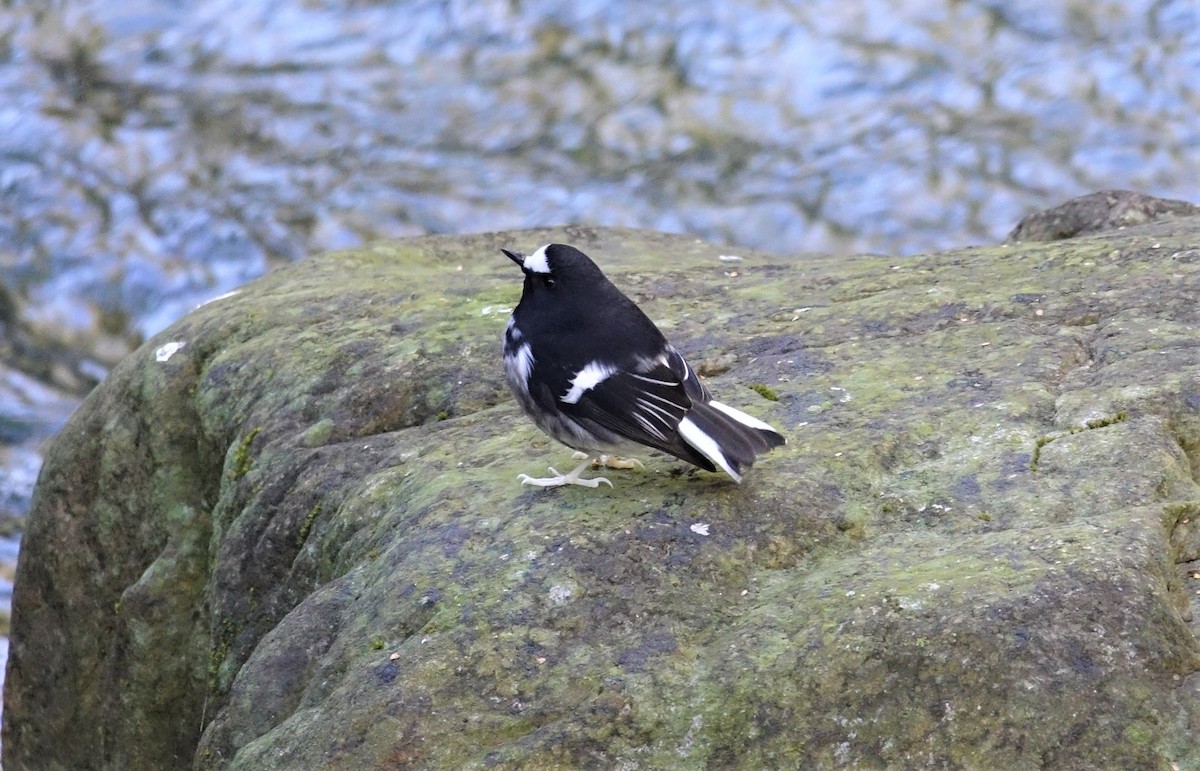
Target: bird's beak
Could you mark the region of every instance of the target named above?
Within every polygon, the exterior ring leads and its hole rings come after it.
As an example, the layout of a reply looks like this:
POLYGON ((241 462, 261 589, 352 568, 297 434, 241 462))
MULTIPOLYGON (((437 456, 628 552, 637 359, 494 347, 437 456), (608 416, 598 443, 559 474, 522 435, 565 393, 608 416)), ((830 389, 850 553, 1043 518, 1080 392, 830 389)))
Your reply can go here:
POLYGON ((524 269, 524 256, 518 252, 508 250, 502 248, 501 251, 521 268, 524 269))

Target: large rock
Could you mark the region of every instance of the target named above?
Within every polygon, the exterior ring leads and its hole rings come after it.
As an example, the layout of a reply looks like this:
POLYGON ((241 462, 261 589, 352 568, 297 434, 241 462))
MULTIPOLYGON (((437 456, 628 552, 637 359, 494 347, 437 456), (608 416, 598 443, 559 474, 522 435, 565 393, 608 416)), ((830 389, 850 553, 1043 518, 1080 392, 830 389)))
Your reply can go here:
POLYGON ((575 229, 413 241, 308 259, 196 311, 134 353, 91 395, 53 446, 42 474, 19 568, 4 730, 4 768, 603 768, 940 767, 1165 768, 1200 764, 1200 654, 1189 604, 1196 587, 1179 565, 1200 555, 1200 222, 1182 219, 1085 239, 906 258, 742 255, 742 261, 718 260, 719 249, 687 238, 618 230, 575 229), (553 238, 581 245, 656 319, 722 398, 784 429, 791 443, 761 460, 742 485, 653 456, 643 471, 609 472, 615 489, 531 490, 515 478, 570 459, 520 414, 502 386, 499 339, 520 280, 497 247, 528 249, 553 238))
POLYGON ((1185 201, 1165 199, 1127 190, 1105 190, 1072 199, 1056 207, 1031 214, 1021 220, 1005 239, 1009 243, 1032 241, 1052 241, 1132 227, 1169 217, 1200 215, 1200 207, 1185 201))

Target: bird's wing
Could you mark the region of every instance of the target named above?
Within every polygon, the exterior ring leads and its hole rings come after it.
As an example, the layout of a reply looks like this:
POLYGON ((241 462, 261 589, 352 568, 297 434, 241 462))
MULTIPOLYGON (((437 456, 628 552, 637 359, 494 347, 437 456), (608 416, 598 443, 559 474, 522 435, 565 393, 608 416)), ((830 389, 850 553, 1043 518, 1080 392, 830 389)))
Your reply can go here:
POLYGON ((569 416, 586 423, 590 421, 626 439, 659 449, 704 467, 713 465, 680 438, 678 432, 679 424, 692 407, 693 401, 708 400, 707 390, 676 350, 668 348, 654 360, 643 360, 623 369, 597 362, 584 367, 572 381, 572 388, 560 397, 560 409, 569 416))
POLYGON ((662 359, 665 364, 681 381, 686 393, 694 402, 707 402, 711 400, 710 394, 697 375, 673 346, 668 345, 663 355, 662 359))

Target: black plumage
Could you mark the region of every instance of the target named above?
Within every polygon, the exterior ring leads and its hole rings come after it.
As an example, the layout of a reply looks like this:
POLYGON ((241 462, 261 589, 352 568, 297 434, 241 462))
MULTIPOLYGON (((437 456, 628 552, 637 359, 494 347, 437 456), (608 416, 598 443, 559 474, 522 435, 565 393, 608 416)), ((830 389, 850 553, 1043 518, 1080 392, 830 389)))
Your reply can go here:
MULTIPOLYGON (((550 243, 528 256, 503 250, 524 271, 524 292, 508 324, 504 346, 506 379, 525 412, 550 436, 592 457, 634 443, 655 448, 710 471, 723 470, 740 483, 742 470, 752 465, 756 455, 784 443, 784 437, 767 424, 711 399, 710 393, 683 358, 642 311, 609 281, 588 256, 571 246, 550 243)), ((544 479, 521 476, 523 482, 536 485, 582 484, 593 487, 606 478, 580 479, 586 461, 573 472, 544 479)))

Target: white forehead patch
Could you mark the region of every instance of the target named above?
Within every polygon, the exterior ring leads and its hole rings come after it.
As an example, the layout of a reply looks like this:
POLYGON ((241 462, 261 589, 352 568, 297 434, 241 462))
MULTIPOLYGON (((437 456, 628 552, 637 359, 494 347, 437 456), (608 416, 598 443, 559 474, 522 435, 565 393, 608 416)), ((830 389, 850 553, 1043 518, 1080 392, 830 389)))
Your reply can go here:
POLYGON ((547 258, 546 251, 550 244, 545 244, 532 253, 524 258, 523 266, 526 270, 537 273, 547 274, 551 273, 547 258))

